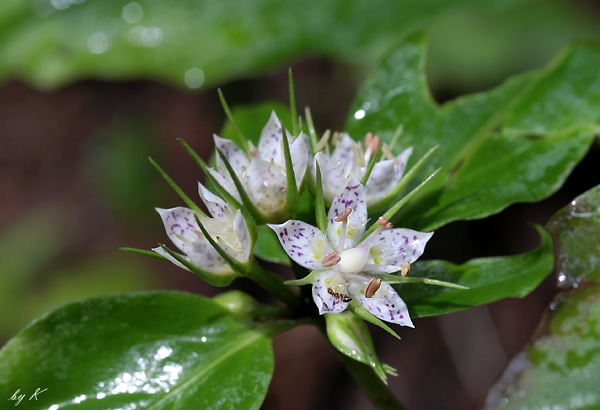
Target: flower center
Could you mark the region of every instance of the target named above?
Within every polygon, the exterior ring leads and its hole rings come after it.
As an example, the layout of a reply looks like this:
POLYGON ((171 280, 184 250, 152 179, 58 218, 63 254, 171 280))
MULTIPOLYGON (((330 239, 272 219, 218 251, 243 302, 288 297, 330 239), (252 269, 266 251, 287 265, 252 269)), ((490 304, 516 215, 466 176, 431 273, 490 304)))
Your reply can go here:
POLYGON ((368 258, 369 248, 352 248, 341 252, 340 256, 339 269, 344 273, 357 273, 361 271, 366 264, 368 258))

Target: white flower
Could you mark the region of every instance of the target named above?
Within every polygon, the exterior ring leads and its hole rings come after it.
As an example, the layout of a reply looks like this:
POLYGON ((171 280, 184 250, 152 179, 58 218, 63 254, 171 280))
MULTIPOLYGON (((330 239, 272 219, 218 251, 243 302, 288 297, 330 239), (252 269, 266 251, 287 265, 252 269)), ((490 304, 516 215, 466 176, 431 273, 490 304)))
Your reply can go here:
MULTIPOLYGON (((234 210, 230 206, 199 183, 199 194, 213 218, 199 215, 191 209, 183 207, 179 207, 168 209, 156 209, 162 218, 167 234, 175 246, 182 252, 185 259, 204 271, 219 275, 231 275, 235 273, 227 262, 223 259, 202 233, 196 219, 197 217, 211 237, 215 241, 232 257, 242 263, 248 262, 251 250, 251 240, 247 224, 240 210, 234 210)), ((159 247, 152 249, 178 266, 187 269, 183 265, 164 250, 159 247)))
MULTIPOLYGON (((283 146, 282 125, 276 114, 272 112, 271 116, 261 134, 258 147, 247 153, 230 140, 214 135, 215 146, 221 150, 228 160, 253 204, 269 219, 278 219, 281 215, 286 201, 287 189, 287 177, 283 146)), ((308 163, 307 137, 302 132, 295 140, 286 129, 297 190, 300 188, 308 163)), ((217 155, 217 170, 209 167, 209 171, 216 181, 239 201, 241 201, 240 195, 222 159, 217 155)))
MULTIPOLYGON (((343 133, 330 156, 322 151, 316 154, 312 168, 313 174, 315 174, 315 162, 318 161, 321 173, 324 199, 330 204, 334 197, 345 187, 352 176, 360 181, 365 174, 369 160, 376 151, 379 143, 379 138, 369 133, 365 139, 365 150, 363 151, 362 146, 351 139, 347 133, 343 133)), ((381 199, 396 186, 402 177, 409 158, 412 153, 412 148, 408 148, 394 158, 388 146, 382 146, 386 159, 376 163, 365 185, 367 205, 371 205, 381 199)))
POLYGON ((335 198, 328 213, 328 223, 326 235, 317 228, 302 221, 291 220, 279 225, 268 225, 276 232, 281 244, 291 259, 302 266, 315 271, 309 275, 313 286, 313 298, 321 314, 341 312, 345 310, 353 299, 357 299, 369 312, 380 319, 401 325, 413 327, 406 305, 391 286, 377 278, 377 273, 390 273, 399 271, 405 262, 412 263, 423 253, 425 245, 434 233, 423 233, 407 229, 391 229, 391 224, 381 217, 377 229, 361 242, 367 220, 365 189, 351 174, 349 182, 335 198))

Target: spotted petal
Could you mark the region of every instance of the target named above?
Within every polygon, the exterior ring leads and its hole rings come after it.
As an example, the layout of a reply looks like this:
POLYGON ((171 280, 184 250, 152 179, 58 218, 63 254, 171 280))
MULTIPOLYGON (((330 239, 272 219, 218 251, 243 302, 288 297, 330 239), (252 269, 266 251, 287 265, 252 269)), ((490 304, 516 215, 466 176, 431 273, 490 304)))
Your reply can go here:
POLYGON ((182 207, 175 207, 177 208, 166 209, 156 208, 162 219, 167 234, 175 246, 180 249, 183 253, 188 254, 190 248, 190 244, 198 239, 198 235, 193 231, 199 231, 199 227, 195 219, 194 213, 191 209, 182 207))
POLYGON ((233 221, 233 229, 238 238, 239 242, 241 246, 241 256, 239 260, 242 262, 248 261, 250 254, 251 247, 250 236, 248 227, 247 223, 240 210, 238 209, 235 214, 233 221))
MULTIPOLYGON (((233 181, 229 175, 228 171, 225 169, 223 175, 213 168, 208 168, 208 170, 211 175, 221 187, 231 194, 237 201, 241 202, 241 198, 233 181)), ((220 158, 220 156, 217 157, 220 158)))
POLYGON ((394 160, 385 160, 387 161, 382 161, 375 164, 365 186, 367 199, 369 204, 375 202, 386 194, 389 190, 395 186, 395 171, 394 160))
POLYGON ((347 133, 343 133, 342 139, 338 143, 334 149, 331 155, 331 159, 334 163, 339 164, 338 166, 343 169, 346 169, 349 164, 354 162, 354 153, 351 147, 356 143, 347 133))
POLYGON ((327 313, 338 313, 344 311, 348 306, 350 300, 347 281, 338 273, 334 270, 328 270, 316 275, 312 290, 313 299, 318 309, 320 314, 327 313))
POLYGON ((335 218, 347 208, 353 209, 348 218, 348 225, 344 249, 347 249, 355 246, 360 239, 364 231, 367 220, 367 210, 364 187, 358 182, 354 176, 351 176, 346 186, 334 199, 328 213, 328 222, 327 235, 331 243, 336 244, 339 242, 341 222, 336 222, 335 218))
POLYGON ((316 180, 316 162, 318 161, 321 173, 324 197, 329 205, 338 193, 346 186, 346 179, 343 175, 340 168, 326 155, 321 152, 316 154, 313 164, 313 175, 316 180))
POLYGON ((277 212, 284 206, 286 198, 286 190, 287 182, 285 173, 283 169, 276 165, 259 158, 253 158, 247 170, 243 176, 242 183, 252 202, 263 212, 268 215, 277 212))
MULTIPOLYGON (((299 136, 290 144, 290 150, 296 183, 296 186, 299 188, 305 175, 308 164, 309 159, 309 155, 307 142, 308 138, 302 131, 299 136)), ((282 166, 286 166, 283 163, 282 166)))
POLYGON ((259 142, 258 151, 259 157, 269 162, 273 161, 280 166, 284 163, 283 159, 282 142, 282 128, 281 123, 275 112, 273 110, 268 122, 262 130, 259 142))
MULTIPOLYGON (((160 247, 155 247, 157 248, 152 248, 152 252, 153 251, 164 257, 169 261, 175 265, 181 268, 189 271, 189 269, 182 264, 162 248, 160 247)), ((188 257, 184 255, 181 255, 183 258, 189 261, 188 257)))
POLYGON ((226 202, 219 197, 215 195, 211 192, 199 182, 198 184, 199 192, 200 196, 207 208, 212 217, 218 220, 228 219, 228 213, 227 206, 226 202))
POLYGON ((317 269, 322 268, 321 260, 333 250, 323 233, 317 228, 302 221, 294 220, 289 220, 282 224, 268 224, 269 227, 274 230, 282 246, 291 259, 303 267, 310 269, 317 269))
MULTIPOLYGON (((213 135, 216 148, 221 150, 237 174, 241 173, 249 164, 248 155, 231 140, 222 138, 216 135, 213 135)), ((227 175, 227 170, 222 160, 218 154, 217 157, 217 166, 220 173, 227 175)))
POLYGON ((351 296, 358 299, 365 309, 378 318, 385 321, 398 324, 404 326, 414 327, 409 315, 407 307, 405 303, 391 286, 387 283, 383 282, 375 293, 372 298, 367 298, 364 293, 368 280, 352 280, 350 284, 350 290, 351 296))
POLYGON ((382 231, 372 242, 374 246, 371 250, 372 258, 373 263, 400 267, 406 261, 412 263, 418 259, 423 253, 426 244, 433 234, 433 232, 427 232, 425 233, 403 228, 397 228, 382 231))
POLYGON ((188 257, 193 264, 206 271, 218 274, 229 274, 233 272, 231 268, 206 239, 201 239, 192 243, 189 248, 188 257))

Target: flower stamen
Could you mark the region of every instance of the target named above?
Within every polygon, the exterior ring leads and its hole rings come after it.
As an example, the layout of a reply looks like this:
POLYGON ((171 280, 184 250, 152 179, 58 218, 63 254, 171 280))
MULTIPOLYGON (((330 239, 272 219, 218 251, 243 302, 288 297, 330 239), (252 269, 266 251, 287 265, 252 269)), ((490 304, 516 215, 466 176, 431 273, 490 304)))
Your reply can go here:
POLYGON ((386 229, 391 229, 394 225, 386 219, 382 217, 379 217, 377 223, 378 225, 376 229, 356 247, 363 247, 367 244, 373 239, 381 232, 386 229))
POLYGON ((340 262, 341 258, 338 251, 334 250, 325 257, 322 261, 322 266, 325 267, 330 267, 335 265, 339 262, 340 262))
POLYGON ((402 277, 406 277, 410 271, 411 267, 411 263, 407 261, 405 261, 402 266, 401 269, 401 275, 402 277))
POLYGON ((321 150, 326 147, 327 144, 331 134, 331 130, 327 129, 320 140, 319 141, 315 146, 313 150, 314 155, 315 154, 321 150))
POLYGON ((344 250, 346 236, 347 226, 347 219, 352 211, 352 209, 348 207, 334 219, 337 222, 342 222, 339 240, 337 250, 340 252, 344 250))
POLYGON ((371 279, 368 283, 365 289, 365 297, 368 298, 372 298, 380 287, 382 282, 382 279, 378 278, 371 278, 371 279))

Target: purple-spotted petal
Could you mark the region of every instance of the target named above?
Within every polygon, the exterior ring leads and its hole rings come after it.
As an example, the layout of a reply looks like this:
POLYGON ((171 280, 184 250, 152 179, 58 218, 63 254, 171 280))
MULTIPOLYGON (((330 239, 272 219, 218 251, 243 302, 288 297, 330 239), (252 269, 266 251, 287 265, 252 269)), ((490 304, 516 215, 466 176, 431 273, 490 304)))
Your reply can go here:
POLYGON ((198 235, 194 232, 199 232, 199 227, 195 219, 194 212, 190 209, 182 207, 175 207, 177 208, 166 209, 156 208, 162 219, 167 234, 175 246, 184 253, 187 254, 190 248, 190 244, 198 239, 198 235))
POLYGON ((346 133, 344 133, 342 139, 338 143, 334 149, 331 155, 331 160, 342 168, 346 168, 347 164, 354 162, 354 154, 352 148, 352 146, 357 143, 346 133))
POLYGON ((252 202, 264 213, 268 215, 273 213, 277 213, 285 204, 287 192, 287 183, 286 176, 283 169, 279 166, 266 161, 260 158, 253 158, 248 168, 243 176, 242 183, 252 202))
POLYGON ((268 224, 269 227, 274 230, 282 246, 291 259, 303 267, 310 269, 317 269, 322 268, 321 260, 325 257, 333 250, 323 233, 317 228, 302 221, 294 220, 289 220, 282 224, 268 224))
POLYGON ((226 169, 223 175, 219 173, 219 172, 212 168, 208 168, 208 170, 211 175, 221 187, 231 194, 236 200, 241 202, 240 196, 232 180, 229 175, 226 169))
POLYGON ((341 275, 334 270, 328 270, 316 275, 313 284, 312 293, 314 301, 318 309, 320 314, 327 313, 338 313, 344 311, 348 306, 350 300, 347 282, 341 275))
POLYGON ((258 151, 259 157, 269 162, 273 161, 279 165, 283 165, 282 138, 282 129, 281 122, 273 110, 267 123, 261 132, 261 136, 259 142, 258 151))
POLYGON ((394 160, 387 160, 376 163, 369 177, 365 186, 367 200, 369 204, 373 203, 384 196, 391 189, 395 186, 395 171, 394 160))
POLYGON ((410 157, 413 151, 413 147, 409 147, 396 157, 395 164, 395 179, 397 183, 401 178, 407 165, 409 157, 410 157))
POLYGON ((248 228, 246 221, 241 212, 241 210, 237 209, 233 221, 233 229, 238 238, 239 242, 241 246, 241 256, 239 260, 242 262, 248 261, 250 254, 251 247, 250 236, 248 228))
MULTIPOLYGON (((309 155, 307 147, 307 142, 308 138, 302 131, 299 136, 290 144, 290 150, 296 183, 296 185, 299 189, 305 174, 308 165, 309 155)), ((285 168, 285 163, 281 165, 285 168)))
MULTIPOLYGON (((160 247, 156 247, 158 248, 152 248, 152 252, 153 251, 164 257, 172 263, 177 266, 183 269, 188 270, 188 269, 163 249, 160 247)), ((180 255, 184 258, 189 261, 189 259, 184 255, 180 255)))
POLYGON ((233 272, 231 268, 206 239, 194 241, 189 248, 188 257, 193 264, 206 271, 217 274, 225 274, 233 272))
POLYGON ((367 221, 367 208, 364 187, 359 183, 355 177, 351 175, 346 186, 334 199, 328 212, 328 221, 327 236, 332 244, 338 244, 342 222, 336 222, 335 218, 347 208, 351 208, 352 210, 348 218, 348 223, 344 250, 353 247, 357 244, 365 230, 365 225, 367 221))
POLYGON ((397 228, 383 231, 373 239, 373 247, 371 251, 373 263, 400 267, 406 261, 412 263, 418 259, 423 253, 427 242, 432 236, 434 232, 420 232, 408 229, 401 228, 397 228))
POLYGON ((318 161, 320 170, 323 189, 323 195, 327 204, 331 204, 336 195, 346 186, 346 179, 343 175, 340 168, 326 155, 321 152, 316 154, 313 166, 313 174, 316 180, 316 162, 318 161))
POLYGON ((371 298, 367 298, 364 293, 368 281, 351 280, 350 287, 351 296, 357 298, 364 308, 379 319, 404 326, 414 327, 409 315, 407 307, 404 302, 396 292, 389 284, 382 282, 379 288, 371 298))
MULTIPOLYGON (((244 168, 248 166, 249 162, 247 154, 232 141, 228 139, 224 139, 216 135, 213 135, 216 148, 220 149, 228 160, 235 172, 239 174, 244 168)), ((221 173, 226 174, 227 170, 222 160, 218 154, 217 157, 217 167, 221 173)))
POLYGON ((227 218, 228 214, 227 207, 227 203, 219 197, 215 195, 211 192, 199 182, 198 184, 199 194, 201 198, 206 206, 210 214, 213 218, 221 220, 227 218))

